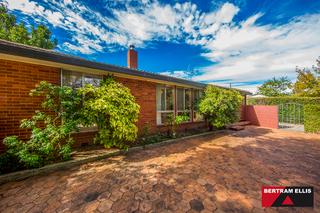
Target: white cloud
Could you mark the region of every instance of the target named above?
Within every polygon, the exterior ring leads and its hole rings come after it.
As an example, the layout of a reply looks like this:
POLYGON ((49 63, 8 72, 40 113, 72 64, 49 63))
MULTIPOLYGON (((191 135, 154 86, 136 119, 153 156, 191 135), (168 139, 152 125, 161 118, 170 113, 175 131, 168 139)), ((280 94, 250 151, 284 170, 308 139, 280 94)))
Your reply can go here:
POLYGON ((260 81, 268 79, 274 76, 278 77, 285 75, 292 79, 295 77, 295 66, 311 66, 319 55, 320 49, 320 28, 314 26, 320 26, 320 14, 316 15, 308 15, 296 18, 288 23, 281 26, 263 25, 256 25, 255 22, 262 14, 257 14, 238 25, 221 27, 217 33, 215 39, 205 45, 208 52, 203 55, 213 62, 219 62, 214 65, 203 68, 203 74, 192 79, 197 80, 203 80, 207 81, 221 79, 232 79, 231 82, 237 82, 260 81))
POLYGON ((37 18, 39 16, 44 18, 53 25, 55 26, 60 25, 63 18, 63 15, 59 12, 48 10, 47 10, 42 6, 38 4, 35 2, 27 0, 11 1, 5 0, 6 5, 7 5, 9 10, 19 10, 26 14, 30 15, 34 15, 37 18))
POLYGON ((186 71, 180 70, 176 70, 178 71, 168 71, 160 73, 160 74, 164 75, 178 78, 189 79, 190 77, 190 76, 186 71))
MULTIPOLYGON (((65 30, 70 39, 64 43, 60 43, 58 48, 63 51, 78 52, 85 54, 91 54, 104 51, 111 51, 115 48, 121 48, 126 47, 130 44, 134 44, 139 47, 145 47, 152 42, 159 41, 183 42, 200 46, 203 50, 202 56, 212 61, 213 65, 201 68, 202 74, 193 77, 193 80, 210 82, 226 79, 234 83, 241 83, 242 88, 247 81, 261 81, 277 76, 287 75, 293 79, 295 75, 295 66, 309 66, 313 64, 320 51, 320 20, 320 14, 308 15, 297 17, 285 24, 280 25, 264 24, 257 24, 257 22, 264 14, 259 12, 239 22, 235 22, 235 16, 239 13, 241 4, 226 3, 215 9, 206 13, 199 10, 196 5, 189 2, 181 3, 167 4, 146 0, 135 3, 135 7, 131 6, 132 1, 105 1, 103 5, 108 16, 103 12, 96 11, 75 0, 69 0, 36 2, 32 0, 22 0, 16 1, 4 0, 10 10, 15 10, 32 17, 38 22, 51 23, 53 27, 65 30)), ((183 78, 190 78, 186 71, 179 71, 163 72, 166 74, 183 78)))
POLYGON ((230 23, 235 15, 239 12, 240 9, 236 6, 228 2, 222 5, 222 6, 219 10, 215 11, 212 12, 205 15, 205 19, 204 20, 206 24, 211 25, 209 24, 220 23, 230 23))
POLYGON ((125 1, 122 8, 116 7, 116 3, 107 2, 111 5, 105 9, 114 16, 110 17, 106 16, 74 0, 50 1, 44 0, 46 4, 46 8, 41 3, 37 3, 32 0, 24 0, 18 1, 4 0, 10 10, 16 10, 33 17, 38 22, 46 22, 51 24, 55 27, 63 29, 71 36, 71 41, 58 45, 61 50, 66 47, 69 50, 80 52, 84 54, 88 54, 100 51, 107 51, 114 46, 122 47, 126 47, 130 44, 134 44, 139 47, 144 47, 146 42, 151 42, 156 40, 177 41, 181 39, 183 33, 187 31, 192 36, 196 36, 196 32, 194 29, 196 25, 194 21, 199 18, 199 13, 195 4, 187 3, 176 3, 175 5, 161 4, 156 1, 152 2, 146 1, 136 7, 129 6, 130 1, 125 1))

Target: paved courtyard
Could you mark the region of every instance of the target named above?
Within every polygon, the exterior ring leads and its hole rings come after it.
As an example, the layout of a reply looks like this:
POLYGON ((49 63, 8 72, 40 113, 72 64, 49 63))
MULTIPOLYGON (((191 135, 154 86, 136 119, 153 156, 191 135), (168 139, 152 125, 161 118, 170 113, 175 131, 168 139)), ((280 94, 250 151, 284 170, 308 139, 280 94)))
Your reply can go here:
POLYGON ((158 147, 140 151, 123 156, 114 157, 104 160, 76 167, 71 170, 57 172, 42 176, 33 177, 19 182, 13 182, 0 186, 0 212, 108 212, 233 212, 320 212, 320 136, 276 130, 250 127, 242 131, 201 137, 180 142, 163 147, 158 147), (315 208, 277 208, 261 208, 261 185, 303 186, 308 185, 315 187, 315 208))

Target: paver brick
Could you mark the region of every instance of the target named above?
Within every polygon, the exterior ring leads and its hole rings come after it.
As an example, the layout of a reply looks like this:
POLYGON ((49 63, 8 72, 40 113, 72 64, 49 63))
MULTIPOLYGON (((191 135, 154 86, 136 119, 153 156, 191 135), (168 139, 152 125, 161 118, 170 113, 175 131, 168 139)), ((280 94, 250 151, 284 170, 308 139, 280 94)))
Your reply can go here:
MULTIPOLYGON (((0 186, 0 212, 104 212, 180 212, 278 212, 291 212, 290 208, 275 209, 261 208, 261 186, 266 184, 279 185, 309 185, 320 188, 320 136, 251 127, 244 130, 230 134, 214 135, 191 139, 166 146, 152 148, 87 164, 68 170, 51 173, 46 176, 36 176, 22 181, 8 183, 0 186)), ((315 208, 311 210, 303 209, 302 212, 320 212, 319 206, 320 198, 319 190, 315 190, 315 208)))

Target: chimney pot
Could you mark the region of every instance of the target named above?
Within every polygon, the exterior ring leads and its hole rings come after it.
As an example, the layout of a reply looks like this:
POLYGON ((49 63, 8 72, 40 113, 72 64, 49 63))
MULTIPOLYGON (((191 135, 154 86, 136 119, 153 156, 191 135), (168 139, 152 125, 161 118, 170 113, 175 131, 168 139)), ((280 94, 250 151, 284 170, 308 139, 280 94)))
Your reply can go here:
POLYGON ((138 54, 136 50, 135 52, 135 47, 134 45, 130 45, 129 48, 128 52, 127 59, 128 68, 135 69, 139 68, 138 67, 138 54))

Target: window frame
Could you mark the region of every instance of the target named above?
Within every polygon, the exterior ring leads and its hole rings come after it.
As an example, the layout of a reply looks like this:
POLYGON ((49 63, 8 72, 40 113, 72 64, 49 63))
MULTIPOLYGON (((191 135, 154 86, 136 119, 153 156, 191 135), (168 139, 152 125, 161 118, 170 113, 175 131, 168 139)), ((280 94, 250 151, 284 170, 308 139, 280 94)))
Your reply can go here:
POLYGON ((174 117, 175 115, 175 110, 176 106, 175 99, 176 94, 175 91, 175 87, 166 85, 162 85, 158 84, 156 88, 156 123, 158 126, 165 125, 164 121, 163 123, 162 120, 162 113, 173 113, 174 117), (167 97, 166 99, 167 91, 168 89, 172 89, 172 97, 173 109, 171 110, 167 110, 167 97), (164 89, 164 103, 164 110, 161 109, 162 103, 161 93, 158 92, 162 89, 164 89), (158 100, 160 100, 160 102, 158 105, 158 100), (160 106, 160 110, 159 111, 158 106, 160 106), (159 97, 157 96, 160 95, 159 97))
POLYGON ((189 120, 187 121, 182 122, 184 123, 191 123, 193 121, 192 118, 192 100, 193 94, 192 96, 193 90, 190 88, 180 87, 176 87, 176 107, 177 105, 175 112, 176 112, 175 115, 176 117, 178 114, 179 113, 183 113, 187 112, 189 115, 189 120), (182 110, 178 109, 178 90, 181 89, 183 90, 183 108, 182 110), (188 91, 190 96, 189 99, 190 97, 189 109, 186 109, 186 91, 188 91))
MULTIPOLYGON (((100 80, 101 82, 103 79, 103 75, 87 73, 83 72, 69 70, 61 69, 61 86, 70 86, 63 83, 65 83, 64 80, 64 76, 66 73, 70 73, 73 74, 71 73, 80 74, 81 76, 81 87, 71 87, 75 89, 76 89, 84 87, 87 84, 83 83, 85 82, 85 78, 90 76, 100 80)), ((94 84, 93 86, 95 86, 94 84)))
MULTIPOLYGON (((203 90, 202 89, 177 86, 174 86, 162 84, 157 84, 156 89, 156 125, 158 126, 162 126, 166 124, 162 120, 162 116, 161 118, 162 113, 173 113, 174 117, 178 115, 178 113, 188 112, 190 119, 182 123, 190 123, 203 122, 205 121, 203 117, 199 120, 195 120, 195 114, 198 111, 194 110, 195 98, 195 92, 196 92, 200 93, 199 98, 201 98, 203 94, 203 90), (162 103, 157 101, 161 101, 161 93, 158 91, 163 88, 165 88, 165 97, 166 97, 166 94, 167 88, 171 88, 173 91, 173 110, 160 110, 158 108, 159 105, 161 107, 162 103), (183 89, 183 110, 178 109, 179 104, 178 103, 178 91, 179 89, 183 89), (186 109, 186 91, 189 91, 190 95, 190 103, 189 108, 191 109, 186 109)), ((167 104, 166 101, 168 99, 164 98, 165 102, 164 107, 166 109, 167 104)))

